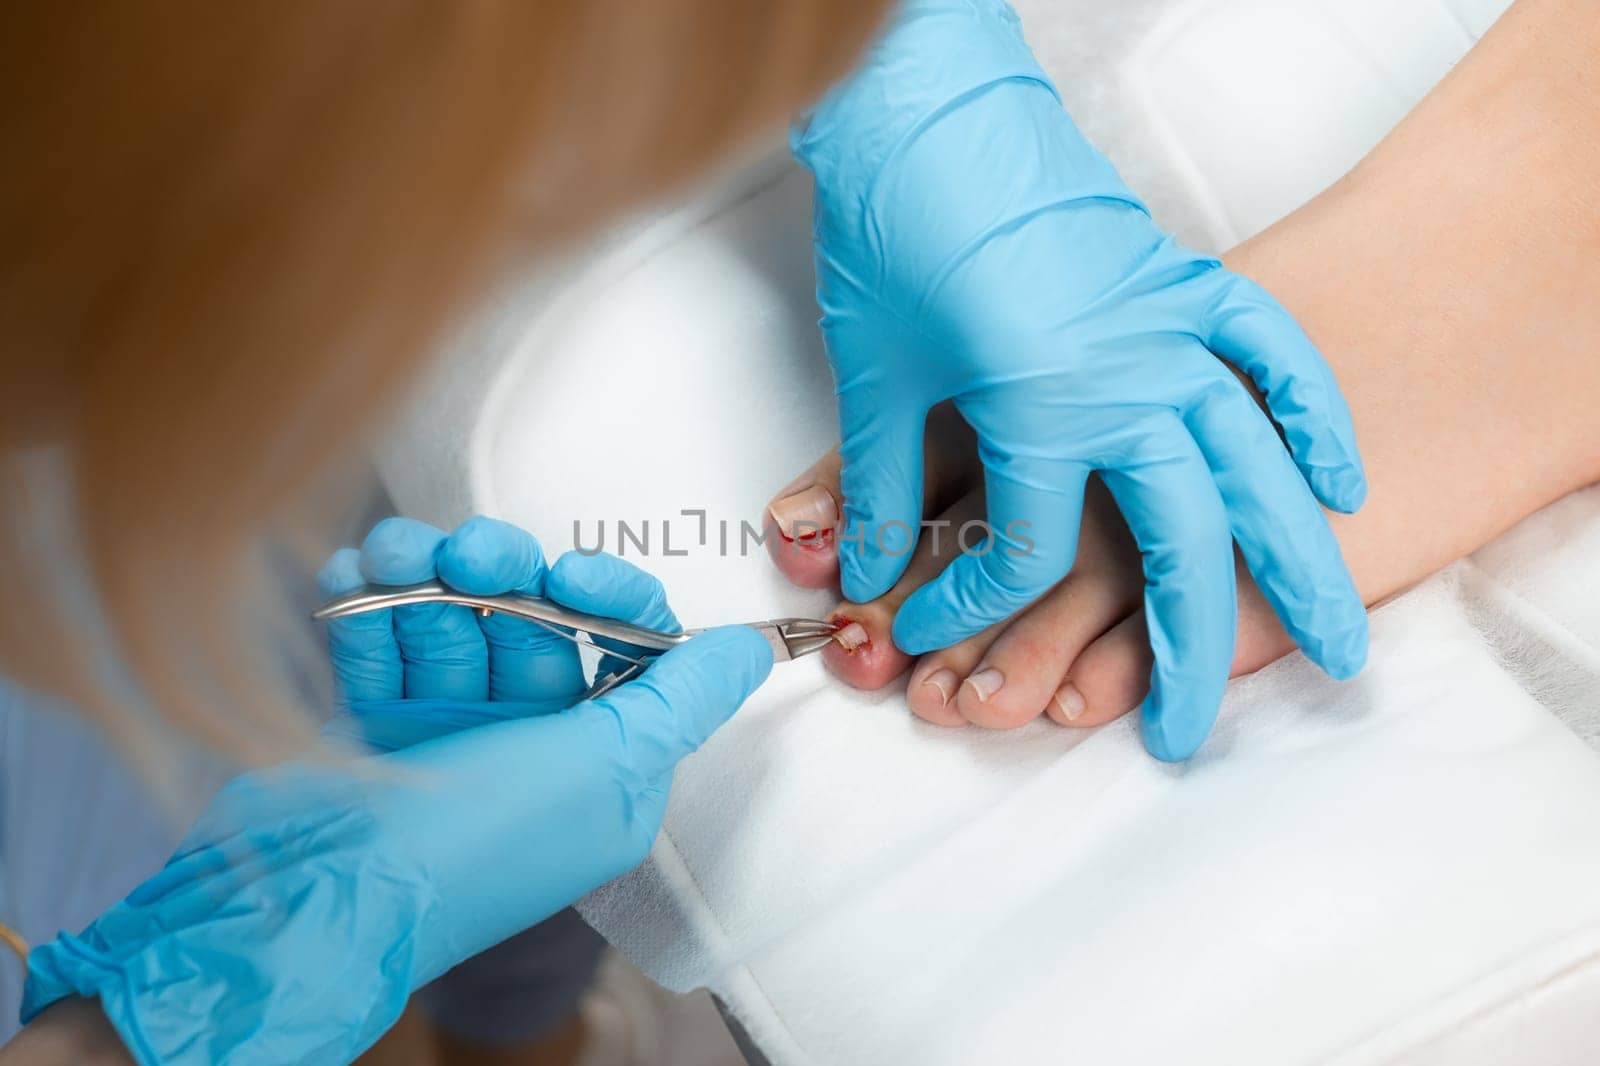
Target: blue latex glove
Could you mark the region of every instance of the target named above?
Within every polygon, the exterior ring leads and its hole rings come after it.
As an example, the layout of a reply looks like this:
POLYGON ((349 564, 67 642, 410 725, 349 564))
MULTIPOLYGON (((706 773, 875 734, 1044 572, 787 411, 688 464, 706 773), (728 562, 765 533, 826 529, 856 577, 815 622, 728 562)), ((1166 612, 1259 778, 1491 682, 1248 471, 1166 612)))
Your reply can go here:
MULTIPOLYGON (((659 827, 674 766, 728 717, 765 677, 772 661, 766 641, 744 626, 714 630, 664 654, 641 678, 595 701, 569 706, 584 686, 573 644, 516 619, 481 619, 463 607, 421 605, 343 620, 329 629, 339 679, 351 702, 336 731, 363 734, 391 752, 344 765, 300 765, 246 774, 223 790, 164 869, 76 937, 65 935, 31 952, 23 1018, 66 995, 95 997, 140 1063, 344 1063, 368 1046, 398 1017, 409 993, 457 963, 544 918, 643 859, 659 827)), ((419 523, 393 519, 377 527, 362 551, 337 554, 322 576, 330 594, 367 580, 397 584, 437 577, 468 592, 536 592, 581 610, 661 628, 675 625, 658 582, 613 557, 570 554, 547 568, 532 537, 502 523, 478 519, 448 537, 419 523)))
POLYGON ((895 644, 913 655, 949 645, 1025 607, 1069 572, 1075 552, 1086 477, 1099 470, 1140 545, 1148 581, 1145 605, 1156 663, 1142 717, 1146 746, 1160 759, 1183 759, 1196 750, 1215 719, 1232 657, 1236 618, 1233 541, 1290 634, 1330 675, 1350 677, 1366 660, 1366 615, 1317 500, 1344 512, 1360 507, 1366 488, 1348 409, 1327 365, 1293 320, 1261 287, 1176 244, 1076 128, 1024 42, 1016 16, 1001 0, 911 0, 856 74, 823 100, 793 136, 794 154, 814 172, 816 288, 839 400, 844 508, 839 558, 845 595, 860 602, 883 594, 905 569, 922 516, 922 425, 931 406, 950 397, 976 432, 986 480, 990 551, 962 556, 905 602, 893 626, 895 644), (1289 449, 1229 367, 1245 371, 1264 395, 1289 449))

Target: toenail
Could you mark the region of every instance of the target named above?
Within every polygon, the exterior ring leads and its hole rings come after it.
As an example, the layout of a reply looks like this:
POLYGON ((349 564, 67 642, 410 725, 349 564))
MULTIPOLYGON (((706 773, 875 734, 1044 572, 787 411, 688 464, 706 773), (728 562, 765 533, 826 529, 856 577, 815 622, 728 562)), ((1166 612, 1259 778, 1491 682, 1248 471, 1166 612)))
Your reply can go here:
POLYGON ((1004 684, 1004 675, 997 669, 990 667, 968 677, 965 683, 972 686, 980 701, 988 701, 1004 684))
POLYGON ((934 687, 941 694, 941 706, 947 706, 954 695, 960 683, 959 679, 955 673, 948 669, 939 669, 928 675, 923 681, 922 685, 934 687))
POLYGON ((833 640, 847 653, 853 653, 866 645, 870 644, 870 635, 864 626, 859 622, 849 621, 842 625, 833 634, 833 640))
POLYGON ((837 506, 830 492, 822 485, 812 485, 800 491, 780 498, 770 504, 768 510, 780 533, 786 540, 804 543, 816 540, 833 530, 838 518, 837 506))
POLYGON ((1083 713, 1086 708, 1086 700, 1080 691, 1069 682, 1062 685, 1055 694, 1053 698, 1068 722, 1076 721, 1083 713))

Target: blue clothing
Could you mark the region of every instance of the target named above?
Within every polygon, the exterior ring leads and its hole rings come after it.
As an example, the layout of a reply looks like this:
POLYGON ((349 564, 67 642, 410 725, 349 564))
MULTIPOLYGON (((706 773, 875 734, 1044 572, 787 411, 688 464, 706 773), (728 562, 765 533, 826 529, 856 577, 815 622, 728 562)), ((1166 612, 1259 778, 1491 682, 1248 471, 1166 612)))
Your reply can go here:
MULTIPOLYGON (((0 917, 33 945, 44 943, 62 929, 80 929, 158 868, 174 847, 197 810, 163 809, 105 740, 81 717, 0 678, 0 917)), ((0 949, 0 1044, 17 1032, 23 973, 21 961, 0 949)), ((204 799, 204 783, 197 780, 192 792, 199 801, 204 799)))

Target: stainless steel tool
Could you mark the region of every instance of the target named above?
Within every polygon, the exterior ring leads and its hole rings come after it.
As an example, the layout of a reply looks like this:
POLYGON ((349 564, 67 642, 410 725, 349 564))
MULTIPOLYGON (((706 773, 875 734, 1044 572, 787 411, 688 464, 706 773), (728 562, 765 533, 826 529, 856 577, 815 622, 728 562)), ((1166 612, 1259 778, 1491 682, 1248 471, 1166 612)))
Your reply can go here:
MULTIPOLYGON (((469 607, 486 616, 496 612, 528 620, 577 643, 592 646, 603 654, 602 664, 613 663, 613 669, 603 671, 583 698, 593 698, 641 674, 655 656, 693 637, 700 629, 669 633, 570 609, 547 599, 519 594, 481 595, 460 592, 436 581, 406 586, 368 586, 325 603, 312 614, 313 619, 325 621, 397 606, 431 603, 454 604, 469 607), (614 666, 616 659, 626 665, 614 666)), ((819 651, 833 641, 836 625, 820 619, 784 618, 744 623, 763 635, 771 647, 775 662, 787 662, 819 651)))

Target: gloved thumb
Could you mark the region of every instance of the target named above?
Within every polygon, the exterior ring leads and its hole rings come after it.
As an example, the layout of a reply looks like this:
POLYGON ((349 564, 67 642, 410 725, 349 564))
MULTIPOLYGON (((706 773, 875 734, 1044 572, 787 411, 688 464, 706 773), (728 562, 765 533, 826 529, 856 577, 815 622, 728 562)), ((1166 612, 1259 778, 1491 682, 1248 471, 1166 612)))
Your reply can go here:
POLYGON ((747 626, 728 626, 710 630, 662 654, 642 676, 577 709, 575 713, 604 719, 604 726, 618 735, 620 756, 638 777, 647 781, 660 777, 695 750, 742 705, 769 675, 773 661, 771 648, 761 635, 747 626))

